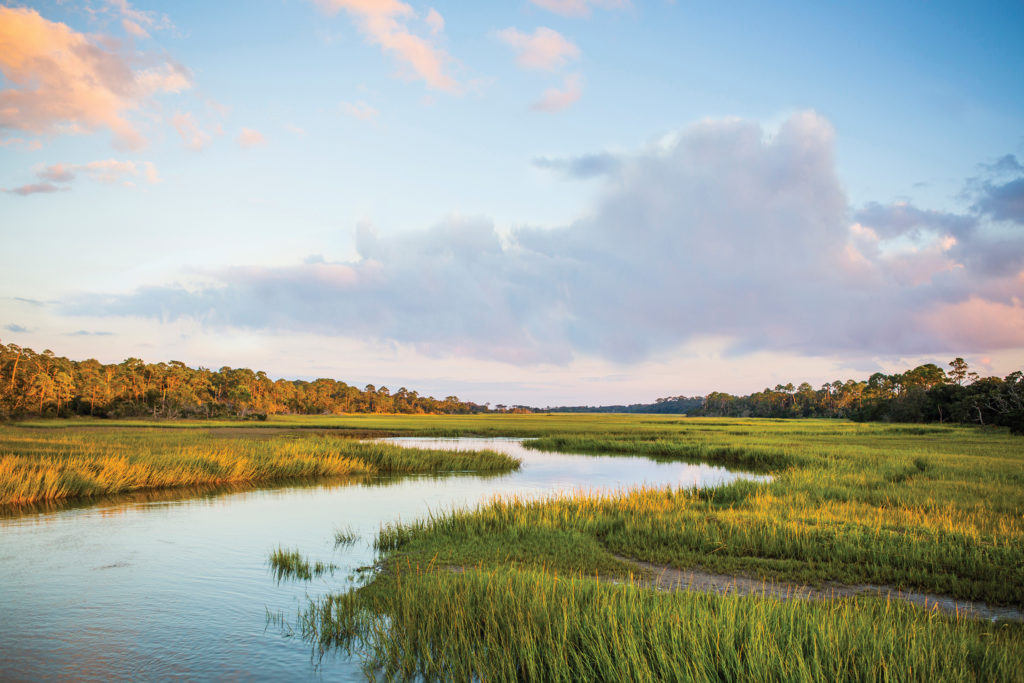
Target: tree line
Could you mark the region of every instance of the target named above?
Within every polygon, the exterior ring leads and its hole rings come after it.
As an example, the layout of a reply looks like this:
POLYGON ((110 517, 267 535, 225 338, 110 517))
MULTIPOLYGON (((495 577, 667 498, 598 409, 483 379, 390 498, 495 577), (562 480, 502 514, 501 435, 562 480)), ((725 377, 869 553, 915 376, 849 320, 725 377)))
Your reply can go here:
POLYGON ((805 382, 796 387, 791 383, 742 396, 715 391, 705 397, 702 406, 689 414, 710 416, 787 418, 792 417, 838 417, 861 421, 965 423, 1005 426, 1017 433, 1024 433, 1024 373, 1016 371, 1004 377, 981 377, 970 369, 964 359, 958 357, 949 363, 949 372, 931 363, 897 374, 874 373, 865 381, 846 380, 823 384, 818 390, 805 382))
POLYGON ((488 411, 486 406, 460 400, 454 395, 439 400, 402 387, 393 393, 386 387, 369 384, 362 390, 338 380, 323 378, 312 381, 278 379, 273 381, 262 371, 240 368, 223 367, 216 371, 201 367, 192 368, 179 361, 147 363, 137 358, 129 358, 118 364, 104 364, 94 359, 76 361, 56 356, 48 349, 39 354, 28 348, 0 343, 0 419, 84 415, 107 417, 205 418, 232 417, 263 419, 270 414, 407 413, 412 414, 464 414, 488 411))

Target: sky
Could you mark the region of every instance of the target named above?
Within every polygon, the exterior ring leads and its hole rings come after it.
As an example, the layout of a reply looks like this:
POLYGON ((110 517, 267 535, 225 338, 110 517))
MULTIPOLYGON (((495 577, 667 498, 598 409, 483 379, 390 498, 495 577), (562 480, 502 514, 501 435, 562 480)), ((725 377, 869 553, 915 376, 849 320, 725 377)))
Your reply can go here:
POLYGON ((271 377, 336 379, 495 404, 564 405, 648 402, 662 396, 745 393, 788 382, 845 380, 963 357, 982 375, 1005 375, 1024 366, 1024 3, 551 0, 468 2, 377 0, 263 0, 159 3, 118 0, 0 3, 0 340, 77 359, 169 361, 266 370, 271 377))

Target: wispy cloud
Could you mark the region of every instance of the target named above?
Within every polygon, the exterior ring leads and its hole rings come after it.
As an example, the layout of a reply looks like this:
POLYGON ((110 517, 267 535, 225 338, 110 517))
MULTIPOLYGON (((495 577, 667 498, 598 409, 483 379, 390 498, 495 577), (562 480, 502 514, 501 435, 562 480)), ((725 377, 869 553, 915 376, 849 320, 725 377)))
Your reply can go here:
POLYGON ((43 182, 39 183, 32 183, 10 189, 5 189, 4 192, 21 196, 27 196, 35 194, 46 194, 65 191, 71 188, 65 186, 61 186, 48 182, 43 182))
POLYGON ((538 111, 549 112, 557 112, 567 109, 577 102, 582 97, 583 87, 581 74, 569 74, 565 79, 562 88, 549 88, 545 90, 540 100, 533 104, 533 108, 538 111))
POLYGON ((36 176, 43 182, 25 185, 5 192, 26 196, 31 194, 60 192, 71 189, 71 185, 81 174, 93 181, 108 184, 132 184, 135 178, 143 178, 151 184, 160 183, 160 178, 156 167, 151 161, 139 162, 108 159, 79 164, 71 164, 59 163, 44 167, 36 172, 36 176))
POLYGON ((62 23, 49 21, 32 9, 0 6, 0 69, 9 87, 0 92, 0 127, 36 134, 55 134, 61 132, 89 132, 104 128, 113 132, 116 146, 135 149, 145 145, 145 138, 128 116, 160 93, 178 93, 191 87, 191 78, 183 67, 165 58, 148 58, 149 67, 135 68, 142 56, 134 54, 129 57, 116 51, 115 42, 77 32, 62 23))
POLYGON ((26 333, 30 331, 29 329, 23 326, 16 324, 7 324, 4 329, 16 333, 26 333))
POLYGON ((196 151, 201 151, 208 145, 211 140, 211 136, 200 128, 191 112, 179 112, 172 117, 171 122, 181 138, 185 146, 196 151))
POLYGON ((557 32, 547 27, 539 27, 531 34, 523 33, 514 28, 506 28, 495 34, 499 40, 517 51, 517 63, 520 67, 528 69, 554 70, 564 65, 570 60, 580 59, 579 47, 557 32))
POLYGON ((570 17, 582 17, 589 16, 592 7, 598 7, 612 9, 619 9, 632 7, 630 0, 529 0, 535 5, 560 15, 570 17))
POLYGON ((620 156, 606 152, 601 152, 566 158, 536 157, 532 160, 532 164, 537 167, 558 172, 571 179, 588 179, 603 176, 611 176, 617 174, 621 169, 625 160, 620 156))
MULTIPOLYGON (((459 90, 458 82, 446 72, 451 59, 445 51, 426 38, 417 35, 411 31, 408 24, 417 18, 417 13, 411 6, 398 0, 314 0, 323 10, 333 14, 343 10, 354 18, 359 29, 369 41, 380 46, 409 68, 413 76, 425 82, 429 88, 452 92, 459 90)), ((435 38, 443 29, 444 19, 436 10, 430 9, 424 20, 431 35, 435 38)))
POLYGON ((257 130, 248 128, 243 128, 236 141, 242 148, 252 148, 266 144, 266 140, 262 133, 257 130))
POLYGON ((379 111, 363 101, 353 103, 349 102, 342 102, 339 106, 340 110, 347 115, 361 120, 368 121, 376 119, 379 115, 379 111))

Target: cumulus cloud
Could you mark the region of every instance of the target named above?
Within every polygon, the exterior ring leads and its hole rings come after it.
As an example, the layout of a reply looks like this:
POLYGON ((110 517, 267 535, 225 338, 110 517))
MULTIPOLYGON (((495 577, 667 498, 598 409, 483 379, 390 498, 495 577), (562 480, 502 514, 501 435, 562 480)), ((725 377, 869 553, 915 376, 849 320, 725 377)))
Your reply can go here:
POLYGON ((342 102, 339 106, 341 111, 347 115, 365 121, 370 121, 376 119, 380 112, 362 100, 356 103, 346 102, 342 102))
POLYGON ((495 34, 499 40, 517 51, 517 64, 523 69, 554 70, 564 65, 570 60, 580 59, 579 47, 557 32, 547 27, 539 27, 531 34, 523 33, 514 28, 506 28, 495 34))
POLYGON ((42 182, 23 186, 6 192, 22 195, 41 193, 49 193, 69 190, 72 184, 80 174, 93 181, 108 184, 133 184, 134 178, 145 178, 151 185, 161 181, 155 165, 151 162, 120 161, 115 159, 108 159, 79 164, 71 164, 57 163, 37 170, 36 175, 42 182))
POLYGON ((565 79, 562 88, 550 88, 545 90, 540 100, 533 104, 533 109, 545 112, 556 112, 564 110, 570 107, 582 97, 582 77, 578 74, 569 74, 565 79))
POLYGON ((545 9, 560 15, 570 17, 582 17, 590 15, 591 7, 598 7, 612 9, 630 8, 632 3, 628 0, 530 0, 531 3, 545 9))
POLYGON ((537 157, 532 160, 532 164, 537 167, 558 172, 564 176, 573 179, 588 179, 603 176, 614 176, 621 170, 624 161, 620 156, 606 152, 601 152, 566 158, 537 157))
POLYGON ((79 33, 62 23, 49 21, 32 9, 0 6, 0 70, 9 86, 0 92, 0 129, 10 129, 36 134, 53 134, 61 132, 87 132, 105 128, 113 132, 116 146, 133 149, 144 146, 145 138, 128 116, 159 93, 177 93, 191 87, 190 76, 183 67, 165 58, 148 59, 144 64, 138 54, 122 54, 113 47, 114 42, 79 33))
POLYGON ((242 148, 251 148, 263 145, 266 141, 264 136, 258 130, 247 128, 243 128, 236 141, 242 148))
MULTIPOLYGON (((504 236, 485 218, 449 218, 424 231, 382 237, 365 224, 357 232, 358 259, 339 263, 316 258, 288 267, 235 267, 205 274, 215 283, 204 287, 152 286, 127 295, 88 295, 64 303, 65 313, 197 319, 212 327, 291 330, 407 344, 427 354, 502 360, 516 363, 565 362, 584 355, 631 363, 706 337, 731 340, 733 353, 753 350, 809 354, 923 354, 1024 347, 1024 303, 1020 301, 1023 236, 997 246, 988 222, 954 237, 957 222, 932 221, 921 239, 900 245, 897 229, 850 222, 852 213, 835 172, 833 128, 822 117, 808 111, 793 116, 772 132, 744 120, 713 120, 693 125, 666 141, 622 157, 621 167, 586 217, 559 228, 521 227, 504 236), (987 251, 1010 253, 1016 269, 990 270, 977 256, 987 251)), ((890 221, 911 230, 932 214, 904 211, 904 216, 890 221)), ((870 208, 863 216, 888 216, 878 208, 870 208)))
MULTIPOLYGON (((407 24, 417 18, 417 13, 411 6, 398 0, 314 0, 324 11, 333 14, 343 10, 354 18, 359 29, 370 42, 378 45, 410 69, 413 76, 423 81, 432 89, 453 92, 458 90, 458 83, 446 72, 451 59, 447 53, 429 40, 413 33, 407 24)), ((436 37, 443 28, 444 18, 432 8, 426 15, 424 20, 431 35, 436 37)))

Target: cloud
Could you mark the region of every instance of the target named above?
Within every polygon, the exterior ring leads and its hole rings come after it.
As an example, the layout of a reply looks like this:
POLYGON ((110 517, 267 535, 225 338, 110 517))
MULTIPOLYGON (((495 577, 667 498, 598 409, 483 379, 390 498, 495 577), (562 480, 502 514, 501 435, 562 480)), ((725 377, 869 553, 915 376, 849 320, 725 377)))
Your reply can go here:
POLYGON ((122 25, 126 32, 140 38, 149 38, 148 30, 163 30, 173 28, 173 24, 168 16, 154 12, 138 10, 125 0, 106 0, 107 11, 122 18, 122 25))
POLYGON ((27 328, 17 324, 8 324, 4 326, 6 330, 17 333, 26 333, 31 331, 27 328))
POLYGON ((196 320, 214 330, 233 328, 314 333, 407 345, 424 354, 520 363, 567 363, 586 356, 635 363, 708 338, 728 340, 732 354, 757 351, 812 355, 901 355, 987 351, 1024 346, 1024 304, 1020 299, 1024 253, 1024 235, 1005 235, 983 220, 960 239, 948 232, 958 223, 938 221, 916 241, 900 244, 906 235, 884 239, 870 226, 850 222, 851 210, 835 171, 834 132, 827 121, 813 112, 802 112, 770 132, 755 122, 733 119, 702 121, 661 142, 622 157, 621 167, 583 219, 559 228, 520 227, 503 236, 486 218, 451 217, 423 231, 381 237, 367 224, 357 229, 357 259, 338 263, 317 259, 285 267, 234 267, 206 273, 214 284, 202 287, 150 286, 127 295, 88 295, 63 302, 65 314, 196 320), (1014 266, 993 271, 982 255, 999 252, 1014 266))
POLYGON ((0 91, 0 129, 11 129, 36 134, 54 134, 64 132, 89 132, 104 128, 113 132, 116 146, 133 149, 143 146, 146 139, 127 116, 161 93, 178 93, 192 86, 190 76, 183 67, 165 58, 147 59, 148 65, 139 65, 143 55, 117 53, 112 41, 76 32, 64 24, 47 20, 34 10, 0 6, 0 71, 6 79, 7 89, 0 91))
MULTIPOLYGON (((410 5, 398 0, 314 0, 326 12, 333 14, 343 10, 354 18, 360 31, 372 43, 379 45, 384 51, 392 54, 410 69, 413 76, 425 82, 429 88, 453 93, 459 89, 458 83, 445 71, 451 59, 449 55, 430 41, 411 32, 408 27, 408 22, 416 18, 417 14, 410 5)), ((427 14, 425 20, 429 31, 435 36, 443 29, 443 17, 435 10, 431 9, 427 14)))
POLYGON ((209 143, 212 137, 200 129, 192 113, 188 112, 184 113, 179 112, 174 115, 171 121, 186 147, 196 151, 202 151, 209 143))
POLYGON ((26 185, 6 192, 22 195, 67 191, 79 175, 84 175, 93 181, 108 184, 132 184, 133 178, 144 177, 151 185, 161 181, 155 165, 149 161, 137 163, 132 161, 121 161, 114 159, 108 159, 80 164, 69 164, 57 163, 38 170, 35 174, 44 182, 26 185))
POLYGON ((41 183, 28 184, 12 189, 5 189, 4 192, 12 194, 16 194, 22 196, 28 196, 34 194, 44 194, 65 191, 71 188, 59 186, 49 182, 43 182, 41 183))
POLYGON ((1024 176, 1002 184, 986 183, 981 190, 973 208, 980 213, 998 221, 1010 221, 1024 226, 1024 176))
POLYGON ((580 56, 579 48, 556 31, 546 27, 539 27, 531 34, 523 33, 514 28, 507 28, 496 33, 499 40, 517 51, 517 64, 523 69, 554 70, 564 65, 570 60, 577 60, 580 56))
POLYGON ((241 133, 236 139, 237 143, 244 148, 251 148, 263 145, 266 141, 262 133, 254 129, 247 128, 243 128, 241 133))
POLYGON ((66 336, 113 336, 113 333, 108 331, 95 331, 79 330, 74 332, 66 333, 66 336))
POLYGON ((0 147, 17 146, 31 151, 35 151, 42 148, 42 144, 37 140, 31 140, 19 137, 11 137, 13 138, 0 139, 0 147))
POLYGON ((599 7, 611 9, 627 8, 632 6, 629 0, 529 0, 535 5, 560 15, 570 17, 580 17, 589 16, 591 7, 599 7))
POLYGON ((436 36, 442 33, 445 27, 445 22, 441 14, 435 9, 431 7, 424 19, 431 35, 436 36))
POLYGON ((339 106, 342 112, 348 115, 361 120, 368 121, 376 119, 380 112, 362 100, 356 103, 342 102, 339 106))
POLYGON ((582 77, 578 74, 571 74, 566 76, 562 89, 550 88, 545 90, 540 100, 533 104, 533 109, 545 112, 556 112, 564 110, 571 106, 582 97, 582 77))
POLYGON ((624 160, 619 156, 605 152, 580 155, 576 157, 562 158, 536 157, 532 160, 532 164, 539 168, 556 171, 571 179, 588 179, 603 176, 615 176, 623 166, 624 160))

